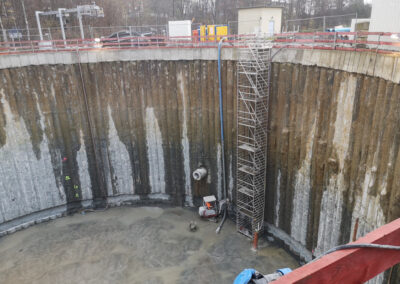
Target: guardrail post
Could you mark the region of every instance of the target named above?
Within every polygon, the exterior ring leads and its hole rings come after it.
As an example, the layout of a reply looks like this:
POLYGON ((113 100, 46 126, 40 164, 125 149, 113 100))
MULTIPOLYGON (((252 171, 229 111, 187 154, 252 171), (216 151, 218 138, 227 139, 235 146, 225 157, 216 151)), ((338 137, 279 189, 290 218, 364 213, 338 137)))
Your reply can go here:
POLYGON ((358 33, 356 30, 354 40, 354 46, 355 44, 354 48, 355 52, 357 49, 357 45, 358 33))
POLYGON ((315 43, 316 34, 314 31, 313 36, 312 41, 313 39, 312 49, 314 49, 315 43))
POLYGON ((336 30, 334 33, 334 50, 336 50, 337 35, 337 34, 336 30))
POLYGON ((380 47, 381 35, 381 34, 379 34, 378 37, 378 41, 376 49, 376 52, 377 54, 380 47))

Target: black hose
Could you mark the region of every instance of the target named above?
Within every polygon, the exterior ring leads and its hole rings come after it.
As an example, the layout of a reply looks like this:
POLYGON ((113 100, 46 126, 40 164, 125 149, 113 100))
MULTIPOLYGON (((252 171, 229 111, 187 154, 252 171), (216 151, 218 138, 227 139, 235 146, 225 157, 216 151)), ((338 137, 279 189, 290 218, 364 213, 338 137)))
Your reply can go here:
POLYGON ((332 253, 336 251, 348 249, 363 248, 381 249, 394 250, 400 250, 400 246, 396 246, 379 244, 348 244, 346 245, 341 245, 333 248, 324 253, 324 254, 313 260, 310 262, 313 262, 328 254, 332 253))
POLYGON ((363 248, 370 248, 381 249, 396 250, 400 250, 400 246, 387 245, 379 244, 346 244, 348 245, 343 245, 335 247, 327 251, 325 254, 327 254, 340 250, 346 249, 363 248))
POLYGON ((226 220, 228 214, 227 205, 226 203, 222 205, 225 207, 222 210, 224 211, 223 216, 223 218, 219 226, 217 227, 216 232, 218 234, 219 234, 226 220))

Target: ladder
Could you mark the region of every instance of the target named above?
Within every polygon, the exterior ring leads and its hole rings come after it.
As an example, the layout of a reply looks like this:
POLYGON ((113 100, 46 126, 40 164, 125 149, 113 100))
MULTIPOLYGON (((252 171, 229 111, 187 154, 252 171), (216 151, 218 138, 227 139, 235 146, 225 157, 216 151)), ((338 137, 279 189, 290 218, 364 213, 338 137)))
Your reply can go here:
POLYGON ((268 109, 269 101, 270 74, 271 60, 271 42, 265 39, 259 38, 252 38, 244 41, 239 51, 239 58, 237 66, 237 170, 236 198, 237 212, 237 231, 252 239, 255 233, 261 233, 263 229, 265 200, 266 178, 267 146, 268 109))

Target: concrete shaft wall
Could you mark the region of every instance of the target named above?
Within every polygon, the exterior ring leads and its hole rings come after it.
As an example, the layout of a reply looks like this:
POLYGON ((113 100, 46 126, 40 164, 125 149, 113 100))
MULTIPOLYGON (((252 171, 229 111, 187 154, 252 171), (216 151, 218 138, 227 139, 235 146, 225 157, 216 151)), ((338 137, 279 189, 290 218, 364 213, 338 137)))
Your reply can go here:
MULTIPOLYGON (((79 65, 33 66, 0 70, 1 85, 0 96, 0 224, 31 213, 66 204, 70 210, 82 206, 81 202, 94 199, 98 202, 108 198, 111 203, 143 198, 168 200, 177 205, 193 205, 193 198, 213 193, 221 197, 221 149, 219 141, 218 86, 216 61, 194 61, 149 61, 82 64, 82 84, 79 65), (192 171, 200 165, 206 166, 209 173, 207 180, 196 182, 191 178, 192 171), (87 92, 88 110, 86 109, 83 86, 87 92)), ((227 163, 231 165, 233 146, 233 97, 225 101, 225 116, 227 144, 227 163)), ((234 94, 234 62, 224 61, 224 93, 234 94)), ((233 189, 233 176, 232 167, 228 167, 227 172, 230 177, 229 188, 233 189)))
MULTIPOLYGON (((219 137, 218 89, 216 51, 159 51, 153 54, 137 51, 111 52, 109 56, 89 53, 82 57, 81 70, 73 54, 63 58, 49 55, 50 63, 65 63, 55 65, 46 63, 43 58, 33 66, 34 58, 22 57, 10 59, 0 72, 0 222, 5 229, 15 219, 51 208, 63 211, 90 205, 92 201, 115 203, 147 199, 168 200, 175 205, 192 204, 206 194, 221 196, 221 147, 219 137), (200 165, 206 166, 210 173, 206 180, 195 183, 190 174, 200 165), (84 88, 88 104, 86 109, 84 88)), ((337 244, 350 241, 354 231, 360 236, 400 216, 400 159, 399 150, 400 128, 400 99, 398 59, 387 56, 326 51, 289 51, 280 52, 273 64, 269 135, 266 211, 266 217, 271 229, 283 238, 287 237, 295 250, 307 249, 303 257, 309 258, 311 250, 317 255, 337 244)), ((234 197, 236 125, 236 76, 235 51, 229 50, 225 55, 223 74, 227 183, 230 198, 234 197)))
POLYGON ((270 124, 267 197, 266 215, 269 222, 289 233, 291 237, 318 255, 337 244, 349 242, 353 238, 355 224, 357 223, 356 236, 361 236, 382 225, 400 216, 400 159, 399 150, 400 128, 400 86, 384 79, 317 67, 279 63, 274 65, 273 90, 270 113, 270 124))

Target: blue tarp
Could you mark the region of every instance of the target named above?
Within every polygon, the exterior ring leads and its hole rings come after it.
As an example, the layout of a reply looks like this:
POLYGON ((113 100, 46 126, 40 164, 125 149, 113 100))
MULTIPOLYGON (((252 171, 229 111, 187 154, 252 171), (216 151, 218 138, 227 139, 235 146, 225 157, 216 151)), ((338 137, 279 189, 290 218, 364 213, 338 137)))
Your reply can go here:
POLYGON ((253 275, 256 271, 253 269, 244 269, 236 278, 233 284, 248 284, 251 279, 253 275))
POLYGON ((351 30, 351 28, 347 28, 346 27, 342 28, 331 28, 325 30, 328 32, 350 32, 351 30))

